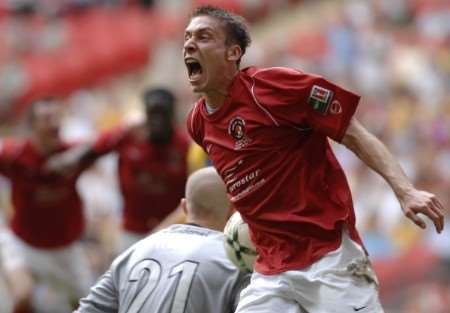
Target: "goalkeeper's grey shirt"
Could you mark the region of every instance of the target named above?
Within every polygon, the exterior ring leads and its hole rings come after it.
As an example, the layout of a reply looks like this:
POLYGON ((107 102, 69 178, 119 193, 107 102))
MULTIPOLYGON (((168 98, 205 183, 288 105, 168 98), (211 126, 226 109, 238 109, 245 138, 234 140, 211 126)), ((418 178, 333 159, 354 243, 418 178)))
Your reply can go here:
POLYGON ((192 225, 173 225, 142 240, 141 240, 115 259, 110 268, 91 289, 89 295, 81 300, 77 313, 135 313, 139 312, 176 313, 223 313, 234 312, 239 296, 240 291, 249 283, 249 275, 241 273, 237 268, 226 256, 223 241, 223 233, 192 225))

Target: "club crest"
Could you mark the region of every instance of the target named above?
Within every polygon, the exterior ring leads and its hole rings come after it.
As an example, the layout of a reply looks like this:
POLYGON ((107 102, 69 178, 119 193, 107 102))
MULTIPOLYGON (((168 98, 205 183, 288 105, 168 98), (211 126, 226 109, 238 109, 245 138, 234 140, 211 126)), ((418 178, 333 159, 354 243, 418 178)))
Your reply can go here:
POLYGON ((245 134, 245 122, 242 118, 238 117, 234 117, 230 122, 228 128, 228 132, 231 136, 237 140, 240 140, 244 138, 245 134))

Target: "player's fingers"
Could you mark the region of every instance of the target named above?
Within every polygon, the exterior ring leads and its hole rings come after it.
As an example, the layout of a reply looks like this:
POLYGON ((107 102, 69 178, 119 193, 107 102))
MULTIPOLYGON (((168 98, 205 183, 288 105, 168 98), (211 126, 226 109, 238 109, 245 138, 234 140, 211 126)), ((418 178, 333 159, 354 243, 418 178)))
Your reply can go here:
POLYGON ((438 207, 439 215, 441 215, 443 218, 445 210, 443 205, 442 205, 438 199, 434 198, 432 198, 432 202, 436 207, 437 209, 438 207))
POLYGON ((435 203, 433 200, 433 204, 430 207, 430 211, 432 212, 434 217, 433 221, 435 225, 436 229, 437 232, 439 233, 443 230, 444 226, 444 215, 442 211, 440 209, 435 203))
POLYGON ((423 213, 429 217, 432 221, 435 226, 437 232, 439 233, 442 231, 443 225, 443 217, 440 216, 436 211, 437 209, 433 206, 435 205, 430 205, 423 213))
POLYGON ((426 226, 426 225, 423 219, 416 215, 417 214, 410 210, 409 210, 405 212, 405 215, 411 220, 418 226, 425 230, 426 226))

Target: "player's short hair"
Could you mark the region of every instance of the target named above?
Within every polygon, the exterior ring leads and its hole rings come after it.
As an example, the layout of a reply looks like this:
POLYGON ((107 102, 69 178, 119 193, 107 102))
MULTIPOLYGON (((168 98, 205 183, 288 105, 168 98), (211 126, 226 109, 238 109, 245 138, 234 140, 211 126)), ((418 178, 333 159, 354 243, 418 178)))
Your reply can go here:
POLYGON ((174 94, 169 90, 165 88, 149 88, 144 91, 143 96, 143 100, 146 110, 156 107, 164 108, 170 115, 174 115, 175 105, 176 99, 174 94))
MULTIPOLYGON (((232 13, 226 10, 221 8, 208 5, 197 7, 191 14, 190 19, 200 16, 209 16, 219 20, 224 24, 226 35, 226 44, 237 44, 240 46, 242 53, 241 57, 245 54, 246 50, 250 45, 251 39, 246 20, 241 16, 232 13)), ((237 62, 238 66, 240 64, 241 58, 237 62)))

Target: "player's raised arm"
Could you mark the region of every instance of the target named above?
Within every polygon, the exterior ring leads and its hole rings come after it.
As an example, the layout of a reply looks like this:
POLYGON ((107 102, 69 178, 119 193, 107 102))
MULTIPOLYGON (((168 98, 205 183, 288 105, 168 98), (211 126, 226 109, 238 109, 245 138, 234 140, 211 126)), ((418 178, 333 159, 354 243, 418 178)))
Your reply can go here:
POLYGON ((118 127, 102 133, 95 138, 82 143, 78 143, 65 151, 49 157, 44 167, 49 171, 69 176, 80 170, 80 168, 86 168, 92 165, 96 160, 105 155, 116 150, 123 140, 131 128, 126 128, 118 127))
POLYGON ((405 215, 417 225, 422 228, 426 227, 424 220, 417 214, 422 213, 432 220, 438 233, 442 231, 444 224, 443 206, 439 201, 434 194, 424 191, 416 189, 406 175, 398 162, 383 143, 366 129, 362 125, 356 118, 352 118, 341 143, 351 150, 367 165, 383 177, 391 187, 400 203, 402 209, 405 215))

